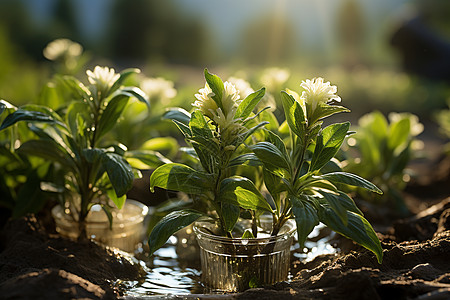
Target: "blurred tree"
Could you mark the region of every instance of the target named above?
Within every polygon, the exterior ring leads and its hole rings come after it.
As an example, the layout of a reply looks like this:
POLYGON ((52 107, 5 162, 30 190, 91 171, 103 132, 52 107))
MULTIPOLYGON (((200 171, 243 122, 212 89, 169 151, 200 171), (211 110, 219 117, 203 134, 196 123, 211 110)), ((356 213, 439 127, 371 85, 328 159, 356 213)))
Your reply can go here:
POLYGON ((20 48, 28 54, 33 54, 36 41, 36 37, 33 25, 31 21, 31 17, 28 13, 25 7, 21 1, 7 0, 0 1, 0 23, 5 29, 5 34, 10 41, 14 44, 20 46, 20 48))
POLYGON ((420 11, 424 20, 428 25, 431 28, 436 31, 437 34, 450 41, 450 17, 449 19, 450 11, 450 1, 446 0, 419 0, 417 4, 417 10, 420 11))
POLYGON ((47 29, 50 31, 48 32, 49 40, 46 42, 49 42, 57 38, 70 38, 72 40, 80 42, 83 44, 83 38, 80 34, 77 22, 77 19, 74 12, 74 6, 77 1, 69 0, 57 0, 55 6, 53 16, 54 16, 47 29))
POLYGON ((8 33, 8 29, 0 21, 0 99, 7 99, 15 105, 18 105, 34 101, 39 93, 43 83, 46 79, 48 74, 45 69, 38 67, 25 53, 24 49, 13 42, 8 33))
POLYGON ((365 39, 365 27, 364 16, 358 1, 352 0, 345 0, 337 14, 337 25, 336 27, 338 40, 337 40, 339 47, 342 52, 342 57, 344 65, 348 67, 352 67, 359 64, 363 61, 364 55, 363 51, 365 39))
POLYGON ((396 48, 400 54, 402 66, 405 72, 406 72, 436 81, 443 81, 448 83, 450 80, 450 22, 448 16, 450 12, 450 1, 433 0, 425 1, 418 1, 416 9, 413 14, 409 14, 405 19, 399 21, 399 25, 393 33, 390 41, 392 46, 396 48))
POLYGON ((297 48, 296 39, 292 25, 283 17, 270 15, 265 17, 261 17, 259 16, 257 20, 249 24, 243 31, 239 45, 238 53, 240 53, 245 62, 253 64, 270 65, 282 65, 295 57, 297 48))
POLYGON ((75 16, 73 12, 73 1, 69 0, 62 0, 56 1, 53 9, 52 18, 41 24, 33 20, 32 13, 24 3, 23 1, 11 0, 2 0, 0 3, 0 23, 7 29, 6 33, 11 41, 16 45, 29 57, 37 61, 44 59, 42 51, 49 42, 57 38, 64 37, 68 37, 78 41, 81 37, 78 30, 75 16))
POLYGON ((109 38, 109 47, 108 52, 113 58, 131 61, 140 61, 145 60, 156 61, 161 60, 175 63, 204 64, 210 53, 208 46, 208 33, 204 24, 199 20, 186 19, 180 13, 172 1, 136 0, 132 1, 118 0, 114 4, 110 21, 108 34, 109 38))

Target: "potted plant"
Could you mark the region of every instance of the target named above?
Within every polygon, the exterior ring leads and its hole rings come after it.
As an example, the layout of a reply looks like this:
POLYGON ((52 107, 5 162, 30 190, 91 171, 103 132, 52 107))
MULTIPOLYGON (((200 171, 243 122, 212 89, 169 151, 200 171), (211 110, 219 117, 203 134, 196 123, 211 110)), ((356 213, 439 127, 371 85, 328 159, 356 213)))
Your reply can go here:
POLYGON ((405 217, 410 214, 409 209, 406 205, 402 196, 401 191, 405 188, 412 171, 406 168, 409 162, 415 155, 422 145, 415 137, 423 131, 423 126, 419 121, 418 117, 410 113, 390 113, 387 119, 380 111, 374 111, 361 117, 358 122, 358 132, 348 140, 349 149, 344 170, 352 173, 356 172, 373 182, 384 191, 383 195, 370 194, 363 190, 358 189, 357 192, 360 197, 376 207, 388 209, 388 213, 384 212, 385 216, 391 214, 390 216, 405 217))
POLYGON ((382 258, 382 251, 378 238, 369 223, 364 219, 352 200, 338 188, 340 184, 356 185, 380 193, 378 188, 369 182, 355 175, 342 172, 327 172, 330 162, 348 134, 349 123, 334 124, 322 129, 322 119, 338 112, 347 111, 345 107, 328 104, 329 99, 339 99, 334 95, 336 88, 320 79, 305 82, 301 85, 306 89, 302 97, 291 91, 281 93, 286 120, 279 130, 290 135, 287 142, 274 132, 260 128, 269 122, 258 120, 259 112, 255 115, 252 111, 264 94, 264 88, 240 100, 234 86, 205 70, 206 86, 196 95, 195 110, 189 117, 173 114, 174 121, 192 146, 201 165, 199 169, 176 163, 162 165, 154 171, 150 179, 151 188, 156 186, 189 193, 202 209, 183 209, 169 213, 156 224, 149 237, 150 254, 162 246, 172 233, 192 223, 201 249, 203 279, 210 288, 228 291, 237 291, 254 286, 274 283, 288 278, 291 239, 296 222, 299 242, 302 248, 308 235, 320 221, 336 231, 352 239, 375 253, 380 262, 382 258), (270 195, 266 198, 250 179, 232 173, 242 164, 262 165, 265 185, 270 195), (246 147, 244 142, 259 129, 263 130, 265 140, 246 147))
MULTIPOLYGON (((61 233, 83 240, 92 235, 115 234, 110 229, 115 227, 112 216, 123 216, 128 225, 141 228, 143 218, 147 208, 137 202, 129 201, 125 202, 127 191, 132 187, 135 171, 126 160, 134 155, 127 151, 125 146, 108 137, 108 133, 118 121, 126 105, 131 97, 147 103, 144 93, 138 87, 122 86, 126 78, 140 70, 130 69, 117 74, 112 68, 96 66, 93 71, 87 70, 88 86, 71 76, 58 77, 57 87, 52 95, 68 97, 64 106, 55 111, 49 107, 40 105, 25 105, 15 109, 6 117, 1 125, 0 130, 16 126, 18 122, 26 122, 33 133, 33 137, 15 144, 18 153, 39 157, 54 162, 54 175, 51 182, 42 182, 40 186, 47 191, 57 192, 61 201, 61 206, 54 208, 53 212, 58 229, 61 233), (95 213, 90 214, 91 210, 104 210, 104 220, 94 220, 95 213), (128 210, 116 212, 125 206, 135 213, 130 217, 128 210), (104 225, 97 230, 99 223, 104 225), (87 225, 91 221, 91 225, 87 225)), ((140 236, 142 231, 135 234, 122 224, 118 238, 125 236, 140 236)), ((105 237, 104 242, 108 243, 110 239, 105 237)), ((161 157, 156 155, 155 159, 161 157)))

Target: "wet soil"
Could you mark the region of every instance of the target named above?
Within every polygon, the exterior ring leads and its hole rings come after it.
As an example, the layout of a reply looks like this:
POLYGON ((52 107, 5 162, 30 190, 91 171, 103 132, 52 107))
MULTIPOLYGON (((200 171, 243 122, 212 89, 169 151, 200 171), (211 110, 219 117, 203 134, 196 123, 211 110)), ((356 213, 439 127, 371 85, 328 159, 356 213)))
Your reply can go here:
MULTIPOLYGON (((196 295, 181 297, 174 296, 170 299, 221 299, 225 298, 240 299, 391 299, 450 299, 450 159, 437 160, 432 174, 422 171, 423 177, 410 183, 404 193, 411 215, 401 219, 376 218, 376 214, 383 214, 383 210, 376 212, 371 208, 366 211, 375 213, 373 222, 370 214, 366 215, 378 233, 384 252, 383 264, 378 264, 372 253, 344 238, 338 238, 334 243, 342 250, 337 254, 319 256, 310 262, 292 261, 291 272, 294 276, 293 280, 266 287, 248 290, 242 293, 229 295, 196 295)), ((62 238, 55 234, 46 218, 30 215, 21 219, 8 221, 3 227, 0 233, 0 299, 116 299, 121 297, 121 291, 112 283, 118 280, 138 280, 142 274, 139 267, 113 251, 92 242, 79 243, 62 238)))

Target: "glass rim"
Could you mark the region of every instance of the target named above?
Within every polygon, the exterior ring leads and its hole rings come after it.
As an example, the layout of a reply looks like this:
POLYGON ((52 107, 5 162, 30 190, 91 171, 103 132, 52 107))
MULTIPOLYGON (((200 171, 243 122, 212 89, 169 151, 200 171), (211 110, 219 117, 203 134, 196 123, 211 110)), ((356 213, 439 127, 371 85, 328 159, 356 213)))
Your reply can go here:
MULTIPOLYGON (((122 222, 114 222, 118 218, 113 218, 113 228, 118 227, 122 224, 127 225, 132 224, 136 224, 143 221, 144 219, 149 213, 150 208, 146 205, 136 200, 130 199, 126 199, 125 205, 130 204, 139 208, 140 210, 139 212, 132 216, 122 220, 122 222)), ((59 203, 51 209, 51 213, 54 218, 60 220, 72 222, 77 222, 77 220, 72 219, 69 214, 66 214, 63 207, 59 203), (70 220, 67 219, 70 218, 70 220)), ((106 220, 96 220, 88 219, 87 221, 90 226, 104 226, 106 220)), ((121 210, 118 210, 119 213, 121 210)))
POLYGON ((220 236, 209 233, 204 230, 200 230, 205 226, 200 226, 199 223, 211 223, 204 219, 200 219, 193 223, 193 230, 196 236, 200 235, 206 239, 207 239, 219 242, 233 243, 237 243, 242 244, 243 241, 248 242, 248 244, 258 244, 272 242, 289 237, 293 237, 297 229, 294 219, 288 219, 283 227, 288 223, 290 223, 292 228, 291 228, 286 232, 280 233, 274 236, 265 237, 249 238, 238 238, 236 237, 232 238, 224 236, 220 236))

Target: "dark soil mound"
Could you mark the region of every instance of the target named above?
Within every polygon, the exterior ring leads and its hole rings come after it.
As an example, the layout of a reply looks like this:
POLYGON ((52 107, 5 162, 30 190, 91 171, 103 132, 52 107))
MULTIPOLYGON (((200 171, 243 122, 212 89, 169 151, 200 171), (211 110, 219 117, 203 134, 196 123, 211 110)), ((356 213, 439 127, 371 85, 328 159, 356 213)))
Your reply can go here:
POLYGON ((320 256, 310 262, 294 262, 293 269, 296 274, 295 279, 289 283, 281 283, 270 288, 249 290, 241 294, 238 298, 247 299, 354 299, 450 299, 450 197, 413 217, 396 222, 390 231, 380 237, 384 251, 384 257, 382 265, 378 264, 374 255, 368 251, 355 246, 353 251, 346 254, 320 256))
POLYGON ((134 280, 140 276, 141 268, 133 264, 123 257, 108 249, 89 241, 79 243, 47 233, 33 215, 16 220, 9 221, 3 229, 0 236, 1 245, 0 262, 0 299, 75 299, 79 298, 98 299, 116 299, 119 292, 112 287, 112 283, 118 279, 129 280, 134 280))

